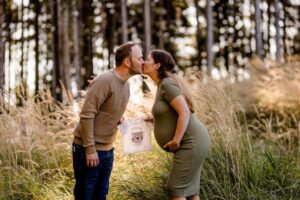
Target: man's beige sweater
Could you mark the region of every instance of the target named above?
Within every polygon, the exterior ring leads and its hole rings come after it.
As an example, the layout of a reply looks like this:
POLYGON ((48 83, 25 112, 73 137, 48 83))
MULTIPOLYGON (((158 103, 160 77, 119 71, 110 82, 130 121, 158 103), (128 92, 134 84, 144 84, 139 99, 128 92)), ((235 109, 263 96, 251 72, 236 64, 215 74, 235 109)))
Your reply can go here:
POLYGON ((74 131, 74 138, 73 142, 86 148, 86 153, 93 153, 97 150, 102 150, 106 151, 112 149, 116 135, 117 125, 125 110, 129 99, 130 91, 128 82, 121 79, 115 74, 114 70, 110 70, 98 76, 92 81, 87 91, 86 95, 80 114, 80 121, 77 125, 74 131))

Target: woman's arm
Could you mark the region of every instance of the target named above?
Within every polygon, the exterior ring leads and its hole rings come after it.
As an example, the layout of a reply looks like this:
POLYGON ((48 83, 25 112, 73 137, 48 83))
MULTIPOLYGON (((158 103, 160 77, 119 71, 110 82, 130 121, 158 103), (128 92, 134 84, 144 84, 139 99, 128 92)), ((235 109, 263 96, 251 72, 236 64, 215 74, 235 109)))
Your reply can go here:
POLYGON ((174 151, 178 149, 180 146, 180 142, 185 132, 189 122, 190 115, 190 111, 188 106, 183 95, 180 95, 176 97, 170 102, 171 107, 178 113, 178 117, 176 129, 175 134, 172 140, 173 141, 171 141, 164 145, 164 149, 165 148, 169 147, 170 151, 174 151))

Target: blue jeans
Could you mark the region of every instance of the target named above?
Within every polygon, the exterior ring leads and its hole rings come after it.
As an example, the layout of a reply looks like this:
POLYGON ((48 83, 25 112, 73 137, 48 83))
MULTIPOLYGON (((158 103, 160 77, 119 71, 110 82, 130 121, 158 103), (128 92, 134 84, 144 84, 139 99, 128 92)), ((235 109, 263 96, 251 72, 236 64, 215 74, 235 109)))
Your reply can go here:
POLYGON ((113 149, 108 151, 97 151, 99 159, 99 165, 95 167, 87 167, 86 162, 86 156, 84 147, 73 143, 72 147, 73 159, 73 166, 75 179, 75 183, 74 192, 75 200, 106 200, 106 195, 108 194, 109 186, 109 180, 111 173, 113 165, 114 158, 114 154, 113 149))

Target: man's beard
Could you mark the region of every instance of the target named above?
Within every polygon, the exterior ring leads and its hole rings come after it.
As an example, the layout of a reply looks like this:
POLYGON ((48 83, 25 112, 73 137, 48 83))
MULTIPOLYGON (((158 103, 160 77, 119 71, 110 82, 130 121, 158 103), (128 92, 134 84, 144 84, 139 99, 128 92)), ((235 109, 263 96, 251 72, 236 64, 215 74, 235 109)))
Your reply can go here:
POLYGON ((141 74, 141 72, 139 71, 134 67, 132 59, 130 57, 130 62, 131 66, 129 72, 131 75, 141 74))

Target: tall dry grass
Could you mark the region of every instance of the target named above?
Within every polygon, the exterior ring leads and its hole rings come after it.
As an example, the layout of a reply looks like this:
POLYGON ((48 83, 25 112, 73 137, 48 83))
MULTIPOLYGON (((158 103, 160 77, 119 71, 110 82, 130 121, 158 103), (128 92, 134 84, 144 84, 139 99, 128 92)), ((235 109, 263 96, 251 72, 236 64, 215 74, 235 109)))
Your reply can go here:
MULTIPOLYGON (((213 148, 203 167, 202 174, 202 179, 200 195, 202 199, 298 199, 300 196, 300 165, 299 154, 296 152, 291 152, 281 148, 278 148, 278 144, 268 138, 264 140, 253 138, 253 132, 248 126, 244 107, 234 98, 235 94, 231 94, 232 90, 226 90, 222 82, 213 81, 206 77, 202 77, 200 80, 192 77, 193 83, 190 83, 190 88, 193 92, 196 104, 196 116, 208 127, 212 140, 213 148)), ((132 163, 131 167, 134 173, 125 174, 126 176, 114 182, 114 186, 113 199, 167 199, 165 183, 166 183, 171 162, 172 155, 163 152, 158 148, 156 148, 152 158, 152 162, 148 165, 143 165, 142 170, 138 166, 147 155, 134 155, 133 158, 138 160, 132 163)), ((262 132, 266 127, 266 123, 260 123, 262 132)))
POLYGON ((61 104, 55 104, 49 92, 42 94, 36 103, 34 99, 24 100, 24 107, 16 107, 12 105, 2 104, 0 120, 0 199, 54 199, 70 199, 72 179, 70 146, 71 140, 71 128, 75 117, 70 107, 64 106, 61 104))
POLYGON ((252 133, 256 138, 268 140, 278 144, 280 148, 287 148, 292 151, 296 151, 300 152, 300 70, 300 60, 296 55, 289 63, 280 64, 270 60, 263 61, 257 58, 253 58, 249 63, 248 70, 251 78, 249 80, 237 83, 228 87, 235 94, 236 98, 241 104, 245 110, 245 114, 247 115, 248 125, 252 133))
MULTIPOLYGON (((300 150, 297 150, 297 143, 280 142, 276 139, 272 139, 271 135, 278 135, 290 132, 299 133, 299 119, 294 113, 286 114, 296 109, 287 110, 282 108, 284 115, 275 117, 270 115, 266 108, 258 107, 250 122, 248 120, 247 107, 235 98, 237 90, 228 90, 222 83, 211 80, 206 77, 198 79, 196 74, 194 79, 189 83, 195 97, 196 109, 196 116, 208 127, 212 140, 213 146, 211 152, 204 165, 202 172, 200 197, 206 199, 299 199, 300 195, 300 150)), ((44 93, 37 102, 30 99, 24 101, 25 107, 17 107, 1 103, 0 126, 0 199, 73 199, 72 192, 74 183, 72 166, 71 153, 72 130, 78 119, 78 114, 72 110, 72 106, 54 103, 49 93, 44 93)), ((153 139, 153 150, 148 153, 124 156, 122 150, 122 137, 119 133, 116 143, 115 161, 111 179, 111 186, 108 200, 153 199, 168 199, 165 186, 172 160, 172 154, 162 152, 153 139)), ((154 96, 155 86, 150 84, 153 93, 140 104, 129 103, 125 118, 143 117, 150 114, 154 96)), ((251 104, 260 105, 259 102, 267 102, 256 98, 255 94, 266 94, 256 92, 250 93, 263 86, 261 85, 256 87, 248 86, 242 95, 246 98, 251 94, 251 104)), ((264 80, 259 78, 254 81, 264 80)), ((287 136, 283 138, 294 138, 287 136)), ((71 100, 68 105, 72 105, 71 100)))

